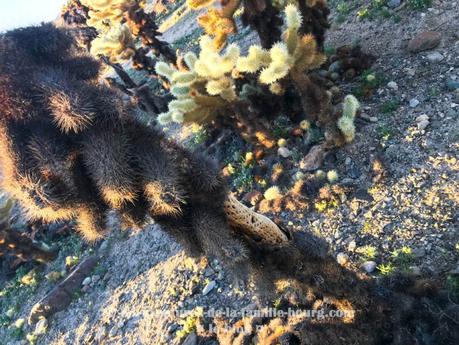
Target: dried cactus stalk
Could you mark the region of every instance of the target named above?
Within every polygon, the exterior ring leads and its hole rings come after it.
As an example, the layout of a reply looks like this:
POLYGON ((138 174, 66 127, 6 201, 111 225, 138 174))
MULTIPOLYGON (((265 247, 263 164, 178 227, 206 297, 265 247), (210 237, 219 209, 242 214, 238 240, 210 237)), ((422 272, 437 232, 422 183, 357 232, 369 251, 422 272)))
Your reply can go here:
POLYGON ((268 244, 276 244, 285 243, 289 240, 286 235, 275 223, 265 216, 257 213, 253 211, 241 203, 232 195, 229 194, 224 204, 224 209, 230 225, 243 232, 250 237, 254 237, 268 244))

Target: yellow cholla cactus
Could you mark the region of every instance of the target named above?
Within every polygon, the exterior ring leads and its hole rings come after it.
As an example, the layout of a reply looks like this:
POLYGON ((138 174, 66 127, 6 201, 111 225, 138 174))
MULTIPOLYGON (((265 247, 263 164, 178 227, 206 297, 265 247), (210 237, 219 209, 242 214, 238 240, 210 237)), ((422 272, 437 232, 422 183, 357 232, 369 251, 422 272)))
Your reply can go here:
POLYGON ((264 198, 269 201, 277 199, 283 196, 278 186, 273 186, 269 188, 264 192, 264 198))
POLYGON ((223 16, 219 10, 213 8, 208 10, 205 14, 199 16, 198 21, 199 25, 203 28, 206 34, 214 37, 213 43, 216 49, 221 49, 225 44, 228 36, 236 31, 236 26, 234 21, 232 17, 227 17, 223 16))
POLYGON ((89 18, 87 22, 88 26, 95 27, 99 32, 103 32, 109 29, 112 23, 120 23, 126 8, 136 0, 82 0, 81 3, 86 6, 90 8, 90 10, 88 13, 89 18))
POLYGON ((275 44, 269 51, 265 50, 258 46, 251 46, 247 56, 239 58, 236 64, 237 70, 241 72, 255 73, 261 70, 259 77, 261 83, 270 85, 270 89, 274 94, 282 94, 282 88, 277 82, 291 73, 304 73, 305 71, 319 67, 326 59, 325 55, 318 51, 316 42, 312 35, 307 35, 299 36, 298 31, 302 23, 302 17, 298 9, 295 5, 290 4, 285 7, 285 19, 287 28, 283 35, 283 41, 275 44))
POLYGON ((183 123, 191 123, 195 122, 200 123, 210 120, 215 117, 218 109, 227 103, 236 100, 237 96, 235 91, 234 80, 231 76, 240 53, 239 48, 235 45, 228 46, 225 53, 221 54, 218 49, 214 47, 212 39, 208 36, 202 36, 200 42, 200 53, 198 57, 192 52, 185 53, 184 60, 188 69, 179 70, 163 62, 156 63, 156 72, 170 81, 171 85, 171 92, 177 99, 170 102, 168 112, 160 115, 157 119, 162 125, 173 121, 183 123))
POLYGON ((302 23, 302 17, 298 9, 295 5, 290 4, 285 7, 285 19, 287 28, 283 35, 283 42, 279 42, 272 47, 269 51, 270 61, 261 71, 259 79, 262 84, 272 84, 285 77, 290 73, 303 73, 308 70, 316 68, 323 64, 326 59, 325 55, 318 51, 316 42, 313 36, 309 34, 300 37, 298 31, 302 23))
POLYGON ((211 5, 216 1, 214 0, 186 0, 188 7, 194 10, 202 9, 211 5))
POLYGON ((347 95, 344 99, 343 106, 343 114, 339 120, 337 121, 337 125, 344 137, 346 142, 348 143, 352 142, 355 136, 355 129, 354 120, 358 109, 359 109, 360 105, 358 101, 355 96, 351 95, 347 95))
POLYGON ((110 61, 115 62, 128 59, 133 56, 135 51, 134 40, 129 28, 126 24, 113 26, 109 30, 102 34, 92 41, 91 50, 91 54, 95 56, 102 55, 109 57, 110 61))

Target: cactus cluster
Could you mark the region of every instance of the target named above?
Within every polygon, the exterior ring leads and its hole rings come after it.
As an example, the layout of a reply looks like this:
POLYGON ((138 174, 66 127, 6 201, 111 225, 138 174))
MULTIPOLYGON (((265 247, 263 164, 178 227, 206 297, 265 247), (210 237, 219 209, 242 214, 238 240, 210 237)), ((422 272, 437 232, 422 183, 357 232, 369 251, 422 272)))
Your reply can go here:
POLYGON ((231 74, 234 69, 239 53, 239 48, 235 45, 230 45, 224 54, 215 49, 210 36, 203 36, 200 41, 200 53, 198 57, 192 52, 188 52, 183 58, 186 65, 179 69, 162 62, 156 63, 156 73, 167 78, 171 85, 171 94, 177 98, 169 103, 169 111, 158 116, 159 122, 163 124, 173 121, 181 123, 200 123, 212 120, 225 105, 237 99, 234 80, 231 74))
POLYGON ((218 1, 218 6, 211 7, 217 0, 187 0, 188 7, 195 10, 204 8, 208 8, 207 12, 201 15, 198 19, 199 24, 202 26, 206 34, 212 36, 214 40, 215 47, 219 49, 226 44, 227 39, 229 35, 237 32, 236 24, 234 19, 236 12, 240 7, 243 8, 241 17, 243 25, 248 26, 255 30, 258 34, 262 47, 269 50, 281 37, 281 33, 280 28, 282 24, 280 13, 288 6, 293 5, 299 9, 304 20, 300 28, 300 34, 312 34, 318 43, 319 47, 323 47, 324 38, 325 32, 329 25, 327 18, 329 11, 326 0, 282 0, 278 1, 266 0, 255 1, 245 0, 222 0, 218 1))
POLYGON ((237 104, 254 94, 258 94, 261 90, 258 86, 247 83, 237 83, 237 79, 242 80, 248 75, 258 75, 257 84, 269 86, 270 91, 275 94, 283 93, 283 86, 278 82, 290 74, 301 74, 321 65, 325 59, 324 55, 318 51, 314 38, 310 35, 299 36, 298 31, 302 21, 299 11, 292 5, 286 7, 285 11, 287 28, 284 34, 284 40, 275 44, 269 51, 257 45, 250 46, 247 56, 241 56, 239 47, 234 44, 230 44, 223 53, 213 43, 212 39, 208 36, 201 37, 199 57, 190 51, 183 58, 186 66, 175 68, 163 62, 158 62, 156 66, 156 72, 168 79, 171 84, 171 92, 177 99, 169 103, 169 112, 159 115, 159 121, 164 124, 172 121, 179 122, 204 122, 214 119, 222 109, 227 111, 229 104, 237 104), (236 84, 243 84, 239 88, 236 84))
POLYGON ((99 63, 75 49, 67 31, 46 25, 10 31, 0 37, 0 144, 1 187, 20 203, 29 219, 47 221, 76 219, 76 230, 91 242, 106 235, 106 217, 109 210, 116 210, 125 226, 140 226, 151 217, 166 231, 194 252, 220 256, 224 262, 231 263, 242 260, 246 251, 240 240, 231 233, 223 209, 226 189, 213 162, 202 156, 194 154, 165 138, 162 132, 135 121, 134 109, 122 102, 119 94, 98 82, 99 63))
POLYGON ((81 0, 83 4, 89 8, 88 15, 87 25, 93 27, 98 31, 99 35, 93 42, 91 53, 96 56, 101 55, 108 56, 112 62, 117 62, 132 59, 136 68, 143 69, 146 64, 148 66, 152 64, 144 61, 150 59, 147 55, 148 51, 152 51, 157 57, 162 56, 171 63, 175 63, 175 54, 166 43, 158 39, 159 33, 155 20, 154 13, 147 14, 144 10, 144 1, 136 0, 117 0, 113 1, 103 0, 81 0), (136 38, 142 42, 142 49, 136 49, 135 44, 136 38))

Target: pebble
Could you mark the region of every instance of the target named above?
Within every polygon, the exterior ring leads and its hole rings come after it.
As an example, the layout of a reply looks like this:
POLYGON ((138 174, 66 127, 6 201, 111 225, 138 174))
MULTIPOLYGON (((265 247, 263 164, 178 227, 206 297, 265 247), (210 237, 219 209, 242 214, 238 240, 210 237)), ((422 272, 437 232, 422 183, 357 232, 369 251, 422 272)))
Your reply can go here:
POLYGON ((340 60, 334 62, 329 66, 328 71, 332 73, 335 72, 335 73, 341 71, 342 67, 342 64, 340 60))
POLYGON ((428 126, 430 122, 429 123, 429 118, 427 115, 423 114, 424 115, 421 115, 416 118, 417 126, 419 130, 423 130, 428 126))
POLYGON ((420 33, 413 38, 408 44, 408 50, 413 53, 424 51, 432 49, 436 47, 440 44, 441 40, 441 34, 437 32, 433 31, 427 31, 420 33))
POLYGON ((46 318, 41 318, 37 323, 35 327, 35 329, 34 333, 37 335, 41 335, 46 333, 48 326, 48 322, 46 318))
POLYGON ((175 332, 178 328, 179 327, 178 324, 174 323, 170 325, 169 325, 167 329, 167 332, 170 334, 175 332))
POLYGON ((108 241, 106 240, 104 240, 101 245, 100 244, 99 250, 104 251, 108 248, 108 241))
POLYGON ((95 336, 95 341, 99 343, 106 337, 107 333, 107 331, 105 327, 103 326, 101 326, 98 330, 95 336))
POLYGON ((345 265, 349 260, 349 256, 347 254, 343 253, 338 253, 336 258, 337 262, 341 265, 345 265))
POLYGON ((206 295, 212 291, 216 286, 216 282, 214 281, 210 281, 204 288, 202 292, 204 296, 205 295, 206 295))
POLYGON ((330 74, 330 80, 331 78, 334 82, 335 81, 339 80, 340 76, 337 72, 334 72, 330 74))
POLYGON ((398 89, 398 86, 396 82, 392 81, 391 81, 387 83, 387 87, 395 91, 399 90, 398 89))
POLYGON ((376 262, 372 261, 367 261, 363 263, 362 266, 361 266, 364 271, 368 273, 372 273, 376 268, 376 262))
POLYGON ((280 147, 278 150, 278 155, 279 155, 284 158, 286 158, 290 156, 291 156, 291 152, 288 148, 284 147, 280 147))
POLYGON ((447 89, 451 91, 458 90, 459 90, 459 81, 457 80, 451 80, 451 79, 447 81, 446 84, 447 89))
POLYGON ((348 247, 347 246, 348 251, 352 252, 354 251, 356 247, 356 243, 355 240, 351 240, 353 241, 349 242, 348 247))
POLYGON ((186 337, 182 344, 183 345, 197 345, 198 341, 198 340, 197 336, 195 332, 192 332, 186 337))
POLYGON ((421 269, 417 266, 410 266, 410 270, 413 275, 420 276, 421 274, 421 269))
POLYGON ((390 0, 387 4, 388 7, 392 8, 396 8, 400 6, 401 2, 401 0, 390 0))
POLYGON ((441 62, 444 58, 444 56, 440 53, 435 51, 430 53, 426 56, 427 60, 432 63, 436 63, 441 62))
POLYGON ((94 275, 93 277, 92 275, 91 281, 92 283, 96 283, 100 280, 100 276, 98 275, 94 275))
POLYGON ((82 285, 85 286, 86 286, 90 284, 91 282, 91 277, 87 277, 83 280, 82 285))
POLYGON ((420 101, 415 98, 414 98, 409 101, 409 105, 412 109, 413 108, 417 107, 420 103, 420 101))

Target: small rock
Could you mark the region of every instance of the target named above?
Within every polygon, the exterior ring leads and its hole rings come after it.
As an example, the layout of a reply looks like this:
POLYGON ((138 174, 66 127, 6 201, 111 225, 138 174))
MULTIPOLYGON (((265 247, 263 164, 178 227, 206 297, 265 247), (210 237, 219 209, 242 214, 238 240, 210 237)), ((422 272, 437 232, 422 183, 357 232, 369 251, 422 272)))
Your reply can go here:
POLYGON ((205 295, 206 295, 212 291, 216 286, 216 282, 214 281, 210 281, 204 288, 202 292, 204 296, 205 295))
POLYGON ((96 283, 100 280, 100 276, 98 275, 94 275, 93 277, 92 275, 91 281, 92 283, 96 283))
POLYGON ((417 266, 410 266, 410 270, 413 275, 420 276, 421 274, 421 269, 417 266))
POLYGON ((407 75, 412 77, 415 76, 416 72, 417 71, 413 68, 405 68, 404 71, 405 71, 407 75))
POLYGON ((204 271, 204 275, 205 277, 209 277, 213 275, 215 272, 211 267, 207 267, 204 271))
POLYGON ((341 265, 345 265, 349 260, 349 258, 347 254, 343 253, 338 253, 336 258, 337 262, 341 265))
POLYGON ((118 334, 119 329, 117 325, 115 325, 110 329, 109 334, 109 336, 112 337, 116 336, 117 332, 118 334))
POLYGON ((372 261, 367 261, 363 263, 361 267, 362 267, 362 269, 368 273, 372 273, 376 268, 376 262, 372 261))
POLYGON ((182 344, 183 345, 197 345, 198 341, 198 340, 197 336, 195 332, 192 332, 186 337, 182 344))
POLYGON ((419 122, 417 123, 424 121, 429 121, 429 117, 427 115, 423 114, 424 115, 421 115, 416 118, 416 122, 419 122))
POLYGON ((420 103, 420 101, 415 98, 414 98, 409 101, 409 105, 412 109, 413 108, 417 107, 420 103))
POLYGON ((457 80, 449 80, 446 82, 446 86, 449 91, 459 90, 459 81, 457 80))
POLYGON ((416 118, 417 126, 419 130, 423 130, 428 126, 430 122, 429 123, 429 118, 427 115, 423 114, 424 115, 421 115, 416 118))
POLYGON ((321 77, 326 78, 329 76, 329 72, 325 70, 322 69, 318 71, 318 73, 321 77))
POLYGON ((83 280, 82 285, 85 286, 86 286, 90 284, 91 282, 91 277, 87 277, 83 280))
POLYGON ((401 0, 390 0, 387 4, 388 7, 391 8, 396 8, 400 6, 401 2, 401 0))
POLYGON ((107 334, 107 331, 105 327, 106 326, 101 326, 98 330, 95 336, 95 341, 99 343, 102 342, 103 338, 104 340, 107 334))
POLYGON ((444 58, 442 54, 438 52, 430 52, 426 57, 428 61, 432 63, 436 63, 441 62, 444 58))
POLYGON ((356 243, 355 240, 351 240, 353 241, 349 242, 348 247, 347 246, 348 251, 352 252, 354 251, 356 247, 356 243))
POLYGON ((307 171, 313 171, 319 169, 327 153, 324 146, 322 145, 316 145, 311 148, 306 156, 300 161, 299 166, 300 164, 300 169, 307 171))
POLYGON ((106 240, 104 240, 100 246, 99 248, 101 251, 105 251, 108 247, 108 241, 106 240))
POLYGON ((426 252, 424 248, 421 247, 413 249, 413 255, 417 258, 421 258, 425 256, 426 252))
POLYGON ((398 89, 398 84, 396 82, 392 81, 391 81, 387 83, 387 87, 395 91, 399 90, 398 89))
POLYGON ((167 329, 167 332, 170 334, 175 332, 178 328, 179 327, 178 324, 172 323, 174 324, 170 324, 167 329))
POLYGON ((342 67, 342 64, 339 60, 334 62, 329 66, 328 70, 329 72, 334 73, 341 71, 342 67))
POLYGON ((413 53, 419 52, 432 49, 436 47, 440 44, 441 40, 441 34, 437 32, 433 31, 425 31, 415 36, 408 44, 408 50, 413 53))
POLYGON ((429 121, 420 121, 422 122, 418 122, 417 125, 418 129, 421 130, 425 130, 429 124, 429 121))
POLYGON ((372 123, 378 122, 378 118, 373 116, 372 116, 368 118, 370 122, 374 122, 372 123))
POLYGON ((37 335, 41 335, 46 333, 48 326, 48 322, 46 318, 41 318, 37 323, 35 327, 35 329, 34 333, 37 335))
POLYGON ((278 149, 278 153, 281 157, 286 158, 292 155, 291 154, 291 153, 289 149, 285 147, 281 147, 278 149))
POLYGON ((337 72, 333 72, 332 74, 331 72, 330 79, 334 81, 335 81, 339 80, 340 76, 337 72))

